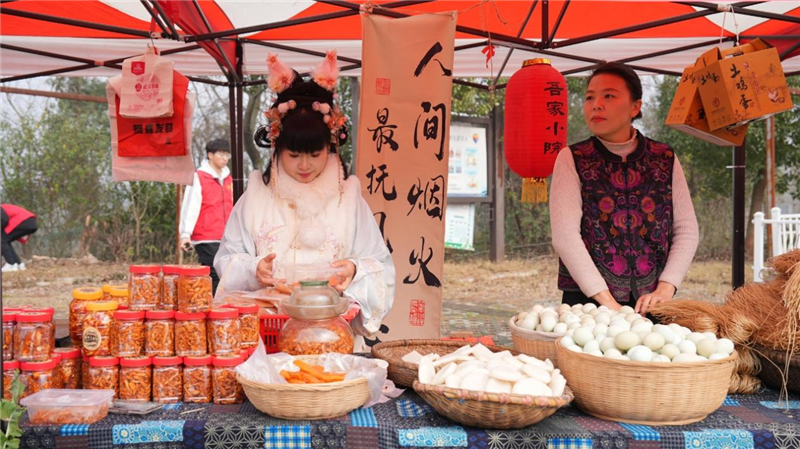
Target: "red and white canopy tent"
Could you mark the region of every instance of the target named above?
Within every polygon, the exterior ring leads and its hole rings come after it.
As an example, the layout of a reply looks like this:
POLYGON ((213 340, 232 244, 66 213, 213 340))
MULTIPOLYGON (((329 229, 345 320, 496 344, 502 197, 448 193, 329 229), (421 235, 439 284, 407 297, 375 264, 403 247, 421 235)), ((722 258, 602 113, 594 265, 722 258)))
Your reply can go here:
MULTIPOLYGON (((643 73, 679 75, 703 51, 716 45, 732 45, 737 36, 743 42, 760 37, 779 49, 786 75, 800 74, 800 1, 745 2, 589 1, 480 1, 440 1, 426 0, 358 2, 335 0, 268 1, 220 0, 88 0, 74 1, 4 0, 0 2, 0 83, 42 76, 116 76, 124 59, 137 55, 154 39, 161 51, 175 61, 175 68, 195 81, 228 86, 230 95, 232 157, 235 197, 243 192, 242 135, 242 87, 247 84, 242 76, 265 74, 267 52, 279 52, 286 63, 300 69, 314 67, 327 49, 337 49, 343 74, 357 76, 360 72, 361 33, 359 10, 367 7, 372 13, 398 18, 419 14, 459 10, 454 77, 482 77, 495 80, 513 73, 526 58, 546 55, 563 74, 585 74, 600 60, 621 60, 643 73), (494 58, 487 64, 486 51, 490 43, 497 50, 494 58), (197 78, 204 75, 225 75, 226 82, 197 78)), ((744 148, 734 150, 734 287, 744 283, 744 148)), ((459 83, 487 89, 486 85, 455 79, 459 83)))

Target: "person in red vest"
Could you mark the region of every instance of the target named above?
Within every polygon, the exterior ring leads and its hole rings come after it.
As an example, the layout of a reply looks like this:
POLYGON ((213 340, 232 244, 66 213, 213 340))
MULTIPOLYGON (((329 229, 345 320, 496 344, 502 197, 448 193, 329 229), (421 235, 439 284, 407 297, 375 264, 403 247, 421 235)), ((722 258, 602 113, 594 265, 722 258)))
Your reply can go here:
POLYGON ((2 272, 20 271, 26 269, 25 265, 11 245, 12 242, 17 240, 23 243, 27 242, 29 235, 33 234, 37 229, 37 223, 36 216, 29 211, 19 206, 8 204, 2 204, 0 209, 2 209, 2 256, 7 263, 2 267, 2 272))
POLYGON ((195 173, 193 185, 186 188, 181 210, 180 243, 182 251, 190 251, 193 247, 197 252, 200 264, 210 267, 214 293, 220 280, 213 266, 214 258, 219 248, 220 241, 233 206, 232 179, 227 164, 231 155, 229 142, 224 139, 215 139, 206 144, 207 159, 195 173))

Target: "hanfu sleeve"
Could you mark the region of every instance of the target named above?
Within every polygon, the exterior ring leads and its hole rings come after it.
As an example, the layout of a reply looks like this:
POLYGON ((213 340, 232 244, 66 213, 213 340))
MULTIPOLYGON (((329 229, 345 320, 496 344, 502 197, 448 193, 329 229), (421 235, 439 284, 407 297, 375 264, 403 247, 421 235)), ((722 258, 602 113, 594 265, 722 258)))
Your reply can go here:
POLYGON ((223 297, 226 292, 239 291, 254 291, 262 288, 256 277, 256 268, 261 258, 256 256, 256 250, 255 243, 245 225, 244 214, 249 191, 246 191, 233 207, 217 252, 214 261, 214 267, 220 279, 216 295, 217 298, 223 297))

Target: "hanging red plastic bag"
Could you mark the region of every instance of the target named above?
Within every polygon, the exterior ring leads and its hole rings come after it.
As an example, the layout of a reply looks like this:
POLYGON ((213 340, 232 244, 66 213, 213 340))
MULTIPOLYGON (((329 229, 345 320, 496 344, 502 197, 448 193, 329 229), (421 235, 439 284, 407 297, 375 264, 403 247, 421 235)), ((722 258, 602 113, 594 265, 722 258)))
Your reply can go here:
POLYGON ((171 117, 153 118, 126 118, 121 116, 121 99, 119 95, 114 96, 117 113, 118 153, 120 157, 175 156, 179 156, 187 154, 183 128, 184 108, 189 80, 176 71, 173 78, 174 113, 171 117))
POLYGON ((107 97, 109 106, 112 152, 112 173, 114 182, 133 181, 151 181, 168 182, 189 185, 193 182, 195 168, 190 149, 192 130, 192 119, 194 110, 195 94, 187 89, 183 103, 183 116, 182 125, 184 148, 184 154, 179 156, 141 157, 120 157, 118 149, 119 145, 118 132, 116 98, 121 87, 122 76, 118 76, 109 79, 107 85, 107 97))
POLYGON ((173 115, 173 61, 159 56, 157 50, 153 47, 149 47, 144 55, 123 60, 122 83, 120 98, 120 116, 130 118, 143 118, 168 117, 173 115))

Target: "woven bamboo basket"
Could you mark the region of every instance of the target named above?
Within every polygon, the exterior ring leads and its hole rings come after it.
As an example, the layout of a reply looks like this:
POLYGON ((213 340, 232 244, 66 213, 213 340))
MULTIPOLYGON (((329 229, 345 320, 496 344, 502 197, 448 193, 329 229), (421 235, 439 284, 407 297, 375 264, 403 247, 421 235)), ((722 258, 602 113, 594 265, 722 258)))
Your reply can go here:
POLYGON ((758 345, 755 345, 752 349, 761 362, 761 370, 757 375, 764 385, 770 388, 778 390, 783 390, 785 380, 785 386, 788 391, 796 394, 800 394, 800 354, 795 354, 789 359, 785 351, 772 349, 758 345), (787 371, 787 358, 789 362, 787 371))
POLYGON ((574 394, 576 405, 589 414, 602 419, 629 423, 649 425, 684 425, 702 420, 721 406, 727 395, 731 377, 737 357, 736 353, 724 359, 699 363, 655 363, 614 360, 571 351, 561 346, 559 340, 556 344, 560 368, 574 394))
POLYGON ((554 366, 558 367, 557 356, 555 348, 555 341, 562 336, 561 334, 533 331, 519 327, 515 323, 516 317, 512 316, 509 321, 509 327, 511 331, 513 346, 518 351, 541 360, 550 359, 554 366))
MULTIPOLYGON (((328 419, 344 415, 366 403, 370 395, 367 380, 363 378, 320 384, 266 384, 250 381, 237 373, 237 379, 241 384, 248 399, 259 410, 273 417, 287 419, 315 420, 328 419)), ((317 356, 298 356, 296 357, 311 364, 315 363, 317 356)))
MULTIPOLYGON (((434 353, 444 356, 467 344, 462 341, 447 341, 428 339, 420 339, 416 340, 398 340, 379 343, 372 347, 372 357, 388 361, 388 379, 392 380, 396 385, 411 387, 418 376, 418 365, 402 361, 402 357, 415 350, 422 355, 434 353)), ((518 351, 503 347, 490 345, 486 347, 494 352, 498 352, 506 350, 510 351, 513 355, 517 355, 518 351)))
POLYGON ((513 394, 498 394, 458 389, 448 388, 443 385, 435 385, 423 384, 415 379, 413 386, 415 391, 440 414, 455 422, 465 425, 482 428, 503 429, 516 429, 535 424, 555 413, 558 409, 567 405, 572 401, 573 397, 571 390, 567 387, 561 397, 534 396, 513 394))

